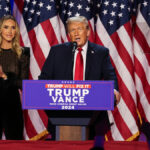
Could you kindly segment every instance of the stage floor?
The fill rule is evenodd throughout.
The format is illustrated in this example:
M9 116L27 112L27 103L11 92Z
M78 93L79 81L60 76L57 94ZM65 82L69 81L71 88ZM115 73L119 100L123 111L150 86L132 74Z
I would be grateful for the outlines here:
M0 140L0 150L89 150L93 145L93 141L34 141L14 141L4 140ZM145 142L106 142L105 145L105 150L148 150L147 143Z

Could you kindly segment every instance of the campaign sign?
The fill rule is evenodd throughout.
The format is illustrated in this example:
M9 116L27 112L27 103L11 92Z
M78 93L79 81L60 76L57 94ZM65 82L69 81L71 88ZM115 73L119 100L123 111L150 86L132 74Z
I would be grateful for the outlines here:
M39 109L60 110L112 110L114 107L114 90L113 81L77 81L45 80L23 80L23 109Z

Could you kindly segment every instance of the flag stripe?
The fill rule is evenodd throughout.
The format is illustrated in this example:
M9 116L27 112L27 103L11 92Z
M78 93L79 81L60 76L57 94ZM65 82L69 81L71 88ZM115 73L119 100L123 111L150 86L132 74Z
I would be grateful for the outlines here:
M132 100L132 96L129 90L124 83L125 82L120 82L120 86L121 86L120 92L123 93L122 96L123 99L127 99L127 100L123 102L128 106L128 108L134 117L135 118L137 118L136 107L136 106L133 99ZM127 113L125 110L124 113ZM122 80L122 78L119 79ZM132 117L131 115L130 117ZM128 120L128 117L127 118Z
M39 65L40 71L42 68L43 64L45 60L45 58L39 44L37 40L35 31L34 30L30 30L32 31L28 32L29 37L32 47L33 53L37 63Z
M132 67L132 72L133 70L133 56L132 45L132 41L130 33L131 35L131 29L129 29L130 27L130 23L126 23L125 25L120 28L117 32L120 40L121 40L122 43L125 48L126 52L127 50L128 55L130 55L128 59L131 61L129 62L127 63L131 63ZM123 51L123 52L125 51L121 48L123 47L119 48L120 49L122 49L119 51ZM125 57L124 55L123 57Z
M60 26L60 30L62 42L67 42L68 40L66 33L65 27L62 21L58 15L58 18Z
M47 20L43 22L42 21L41 25L48 40L50 45L54 45L59 43L58 42L56 35L50 21L51 20Z
M32 123L35 128L36 132L39 134L44 130L42 129L46 130L45 126L44 125L42 120L41 119L37 110L28 110L28 111L30 118L30 119Z
M149 54L150 54L150 48L147 42L146 41L146 40L143 34L139 28L138 27L137 25L136 27L135 34L134 38L135 36L135 38L138 42L142 49L140 49L144 52L142 53ZM150 55L146 55L149 65L150 65Z
M139 10L136 22L136 26L138 26L138 27L142 32L145 38L143 39L150 39L149 28L150 28L145 19L142 15L140 11ZM150 40L146 40L149 46L150 46ZM134 35L135 37L135 34Z
M149 91L150 87L150 86L146 79L146 78L143 67L141 65L136 57L135 58L135 63L137 64L138 68L136 69L136 73L140 79L143 85L141 86L145 89L144 90L145 95L146 93L147 99L150 99L150 89Z
M24 2L23 0L18 1L20 0L14 0L16 6L20 6L16 8L18 9L13 9L16 10L20 11L21 14L23 12Z
M108 132L107 136L108 135L109 140L113 140L114 139L119 141L123 141L124 139L122 136L122 134L117 127L116 123L114 119L113 115L111 111L108 111L108 115L109 117L110 123L114 123L113 124L111 127L111 131L109 132ZM114 114L116 111L115 109L115 111Z
M38 110L39 115L42 120L45 127L48 125L48 119L44 119L46 118L47 118L47 117L46 113L42 110Z
M130 130L127 126L126 121L125 123L124 117L123 119L118 109L114 109L116 110L113 112L114 117L115 115L116 113L117 115L117 117L115 117L114 118L116 125L120 132L123 138L123 140L124 140L130 137L131 135L132 137L132 134ZM121 104L121 101L120 102Z
M143 108L148 121L150 122L150 116L149 118L150 110L150 104L147 99L145 93L143 91L142 85L143 86L140 79L139 80L138 76L136 76L136 82L138 86L137 87L138 94L140 95L140 101Z
M92 43L93 42L95 41L95 36L94 32L93 21L95 20L91 19L88 23L89 23L90 30L90 34L89 39Z
M142 74L146 74L143 76L147 76L145 77L149 84L150 84L150 77L149 79L150 73L150 66L148 65L147 58L146 58L144 53L142 51L140 46L136 40L135 38L134 41L134 50L135 48L134 54L138 61L136 61L140 63L140 66L136 65L135 64L136 70L134 71L138 71L140 68L138 67L142 66L141 67L143 71L143 72L140 73Z
M133 68L133 63L131 58L128 52L127 52L125 47L124 46L117 33L115 32L111 37L112 40L118 52L118 53L120 56L123 62L126 66L129 72L132 77L132 79L134 79Z
M24 138L25 140L29 140L30 138L29 139L28 135L26 131L26 128L24 126Z
M139 112L141 116L140 117L146 121L148 121L145 114L143 107L140 101L140 96L137 91L137 107Z
M103 44L98 35L97 32L95 34L96 44L103 45Z
M61 33L60 29L61 31L60 27L61 29L59 22L58 16L53 16L55 17L50 18L50 21L52 26L55 33L56 38L57 36L58 43L56 44L61 43L62 43L61 38L61 34L59 33ZM65 28L64 30L64 31L66 35Z
M25 122L24 120L25 124L25 128L27 135L29 138L29 140L32 136L37 134L37 133L30 119L28 112L28 110L27 110L23 112L25 113L24 114Z
M37 41L38 42L43 54L44 54L44 58L46 58L48 55L50 47L49 41L48 41L46 36L41 25L41 24L36 27L34 29L36 35Z
M130 46L132 46L132 43L131 42L132 42L132 38L133 38L133 33L132 33L133 31L132 31L132 26L131 23L133 21L127 22L126 24L124 24L124 28L125 28L125 34L128 34L128 38L130 38L129 42L130 42ZM130 52L128 51L128 52L131 53L130 56L133 56L133 53L131 53L131 52L133 52L133 50ZM127 43L125 45L127 45ZM131 49L131 47L129 49ZM123 39L126 40L126 39ZM132 57L131 58L132 58Z

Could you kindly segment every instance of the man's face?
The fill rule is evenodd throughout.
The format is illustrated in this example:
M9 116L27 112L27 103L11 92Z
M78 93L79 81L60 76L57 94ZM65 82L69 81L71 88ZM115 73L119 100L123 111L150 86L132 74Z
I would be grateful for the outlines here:
M85 24L86 23L80 22L73 22L68 25L68 30L69 36L71 40L71 42L77 42L77 46L80 47L84 46L87 41L90 34L90 30L88 29L87 28Z

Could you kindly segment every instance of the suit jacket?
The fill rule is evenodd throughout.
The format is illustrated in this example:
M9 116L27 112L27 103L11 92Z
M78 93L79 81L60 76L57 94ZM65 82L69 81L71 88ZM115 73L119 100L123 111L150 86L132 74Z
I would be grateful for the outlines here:
M60 44L52 47L48 56L45 62L40 75L39 78L40 79L55 80L73 80L73 66L74 58L73 47L72 43L68 42L69 43ZM87 55L86 59L85 78L85 80L114 80L115 82L115 87L117 90L117 80L114 69L112 66L111 61L110 63L109 51L108 49L102 46L89 42L88 43Z

